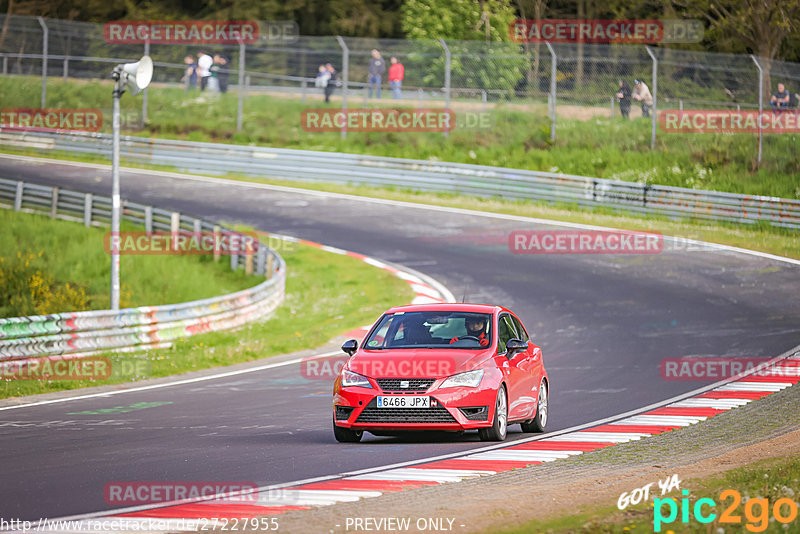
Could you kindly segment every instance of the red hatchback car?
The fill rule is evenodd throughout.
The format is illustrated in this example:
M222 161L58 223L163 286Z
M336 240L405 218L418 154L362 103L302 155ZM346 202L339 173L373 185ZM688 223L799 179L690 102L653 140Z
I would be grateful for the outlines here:
M540 347L534 345L520 320L509 310L500 306L469 304L426 304L390 308L372 327L360 348L356 340L348 340L341 348L351 356L334 383L333 402L333 428L336 439L341 442L359 442L365 430L376 435L394 435L404 431L436 430L441 431L461 431L477 429L483 441L503 441L509 424L520 423L524 432L542 432L547 422L549 382Z

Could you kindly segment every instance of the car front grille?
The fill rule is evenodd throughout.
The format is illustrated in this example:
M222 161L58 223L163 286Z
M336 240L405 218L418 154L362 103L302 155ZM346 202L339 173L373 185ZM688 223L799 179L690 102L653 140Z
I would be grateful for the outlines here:
M435 423L455 423L457 422L447 410L447 409L440 405L428 408L377 408L377 402L374 398L361 413L355 423L378 423L382 424L391 423L412 423L416 424Z
M410 379L388 378L383 378L381 379L376 379L379 386L384 392L399 393L418 393L427 391L436 379L422 379L414 378ZM401 387L401 382L407 382L409 387Z

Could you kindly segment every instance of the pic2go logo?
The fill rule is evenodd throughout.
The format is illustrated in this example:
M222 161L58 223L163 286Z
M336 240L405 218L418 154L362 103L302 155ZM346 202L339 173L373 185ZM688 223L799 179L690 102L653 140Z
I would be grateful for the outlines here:
M717 518L717 514L707 509L716 508L717 504L712 498L700 498L691 506L688 497L689 491L684 489L680 506L676 498L654 498L653 521L654 532L661 532L663 524L671 524L676 521L680 510L681 522L685 524L689 523L690 510L698 522L704 524L713 523ZM770 510L775 520L783 524L790 524L797 518L798 508L796 503L788 498L781 498L775 501L771 509L769 500L765 498L750 498L745 502L744 513L746 521L745 527L749 532L763 532L768 527L770 518ZM721 492L719 496L720 502L731 498L732 502L719 517L718 524L742 524L742 517L736 513L738 508L742 501L741 494L736 490L728 489ZM665 506L668 510L668 514L664 516Z

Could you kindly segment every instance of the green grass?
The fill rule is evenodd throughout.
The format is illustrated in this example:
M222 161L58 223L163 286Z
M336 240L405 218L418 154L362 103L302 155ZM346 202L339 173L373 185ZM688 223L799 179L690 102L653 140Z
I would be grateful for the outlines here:
M245 362L320 346L332 338L347 331L373 322L389 307L410 302L413 296L408 284L385 271L373 267L357 259L326 252L306 245L295 244L280 251L287 264L286 299L269 320L252 323L238 330L207 333L180 340L167 349L149 351L137 356L125 354L110 355L114 372L110 379L98 381L68 381L0 380L0 398L6 398L154 378ZM322 389L328 388L328 384L320 382Z
M787 498L797 503L800 492L800 455L777 459L763 460L741 468L733 469L719 476L682 483L681 490L689 490L689 521L683 524L681 515L682 493L675 490L662 498L674 497L677 501L677 516L673 523L663 523L661 533L754 532L777 533L800 532L800 517L796 516L786 529L779 521L770 521L774 504L780 499ZM630 506L621 512L616 506L598 507L575 514L544 521L533 521L502 531L503 534L563 533L588 534L643 534L654 531L654 508L652 499L646 503ZM764 521L762 509L754 503L749 506L744 502L739 503L737 508L731 510L733 516L739 516L740 523L720 523L720 517L726 509L734 504L733 497L720 498L721 493L727 489L736 490L743 499L767 499L769 504L768 515ZM716 514L716 519L708 524L702 524L696 520L693 514L695 503L702 498L710 498L716 503L716 507L702 506L703 515ZM669 517L669 505L665 504L659 507L664 518ZM782 503L781 514L788 517L790 513L789 505ZM660 490L654 483L655 496L661 499Z
M79 223L51 219L45 215L15 212L0 208L0 272L8 273L14 263L19 265L20 278L29 278L37 272L51 281L51 289L62 288L67 284L86 295L84 309L109 309L110 255L105 251L103 243L107 229L88 228ZM170 304L216 296L255 286L260 281L255 277L245 275L243 270L231 271L227 261L214 262L210 256L122 255L120 261L122 307ZM80 310L66 302L51 302L46 309L35 310L37 299L31 293L33 289L24 294L28 284L18 278L16 287L8 277L1 277L0 282L0 317L63 312ZM133 226L125 224L122 230L133 230ZM12 294L17 296L16 303L10 302Z
M251 94L246 101L243 132L236 132L237 94L214 96L197 92L186 95L180 88L153 87L149 91L149 122L142 131L128 130L132 134L168 138L355 153L501 166L686 187L794 198L800 198L800 159L797 152L798 135L784 134L765 135L762 166L756 171L757 138L751 134L659 134L656 149L650 150L650 121L641 119L629 121L597 117L587 120L559 118L556 143L550 143L549 122L541 106L498 104L491 108L494 126L483 130L455 130L447 138L437 133L350 133L344 141L337 133L306 132L300 126L300 114L305 108L326 106L317 93L311 93L305 106L297 99ZM103 131L110 131L111 84L105 81L52 81L48 82L48 107L98 108L106 110ZM13 76L0 80L0 98L5 108L38 107L40 78ZM126 96L121 100L124 124L127 117L137 117L141 109L141 98ZM361 98L353 98L350 107L361 107ZM328 107L339 108L340 101L338 97ZM406 105L415 105L410 98Z

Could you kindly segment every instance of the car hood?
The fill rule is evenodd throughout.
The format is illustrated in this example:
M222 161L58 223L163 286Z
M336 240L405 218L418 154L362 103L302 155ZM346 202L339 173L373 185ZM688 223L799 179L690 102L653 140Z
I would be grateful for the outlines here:
M347 363L347 368L354 372L373 378L440 378L476 369L484 362L493 355L493 351L489 349L478 350L460 349L387 349L385 350L363 351L359 350Z

